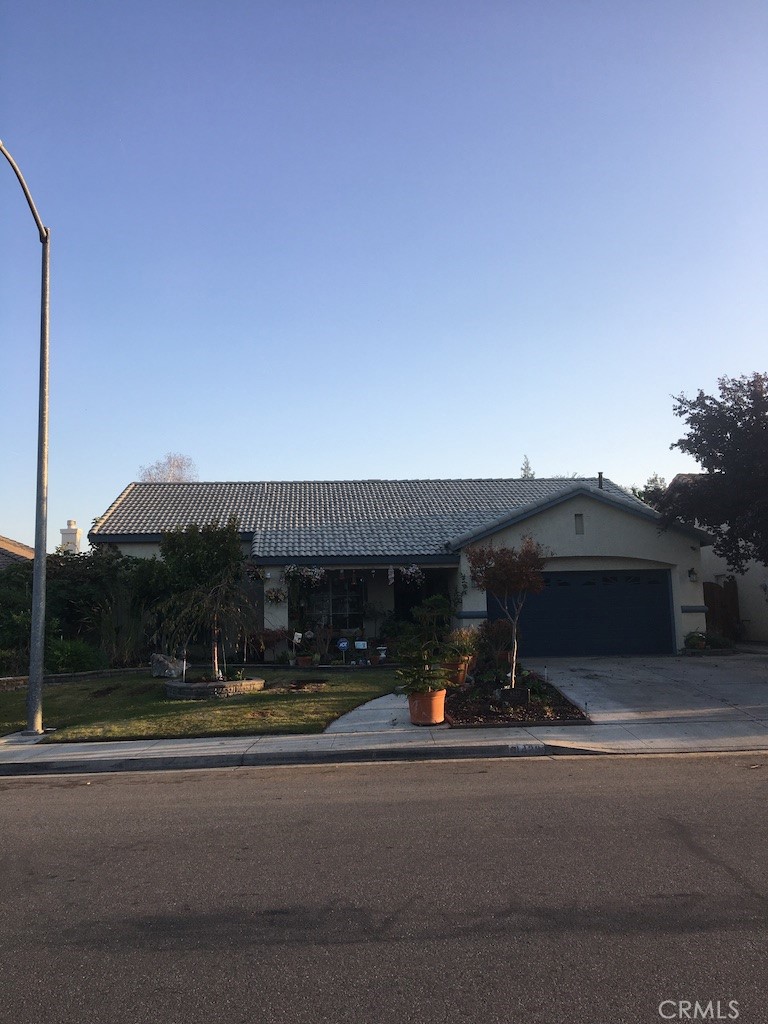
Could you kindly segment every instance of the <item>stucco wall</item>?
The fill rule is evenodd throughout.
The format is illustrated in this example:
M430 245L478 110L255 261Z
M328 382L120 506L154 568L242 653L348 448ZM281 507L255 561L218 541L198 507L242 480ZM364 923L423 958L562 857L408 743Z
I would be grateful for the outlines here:
M120 544L116 545L121 554L128 556L142 558L160 558L160 545L149 543L128 543L126 544Z
M670 570L676 646L682 648L684 636L692 630L705 628L704 611L683 611L684 607L703 608L702 572L700 546L695 538L674 529L660 532L655 523L585 496L578 496L529 518L523 523L501 530L483 543L492 543L496 546L519 546L525 536L531 536L552 553L545 566L545 571L618 570L664 568ZM486 612L486 594L472 587L471 582L462 604L462 617L470 622L481 621ZM469 569L463 551L460 570L469 582ZM576 534L576 514L583 516L583 534ZM691 568L698 577L694 582L688 577ZM477 613L477 619L471 617L472 611Z
M121 554L134 557L143 558L160 558L160 543L151 543L133 542L131 543L123 543L116 545ZM242 542L241 547L243 557L250 558L251 542Z
M756 561L750 562L746 572L742 575L733 573L729 570L726 560L714 554L712 547L702 551L702 576L704 580L722 584L725 578L732 575L736 581L739 601L739 611L743 632L741 639L747 641L768 642L768 593L761 588L768 585L768 567Z

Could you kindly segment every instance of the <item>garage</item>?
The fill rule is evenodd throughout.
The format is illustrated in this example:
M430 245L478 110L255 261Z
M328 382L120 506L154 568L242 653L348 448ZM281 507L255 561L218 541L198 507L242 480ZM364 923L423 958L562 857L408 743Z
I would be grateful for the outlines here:
M520 620L520 656L554 656L608 654L663 654L675 652L669 570L642 570L638 571L587 571L545 572L545 589L540 595L528 595ZM488 615L491 620L503 615L494 598L488 597Z

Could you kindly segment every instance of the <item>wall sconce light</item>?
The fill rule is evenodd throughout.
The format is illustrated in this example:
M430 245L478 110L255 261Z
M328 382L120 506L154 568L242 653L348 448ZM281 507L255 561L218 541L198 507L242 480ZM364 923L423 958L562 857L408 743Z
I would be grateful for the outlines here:
M698 575L697 571L693 568L688 570L688 577L691 582L698 582Z

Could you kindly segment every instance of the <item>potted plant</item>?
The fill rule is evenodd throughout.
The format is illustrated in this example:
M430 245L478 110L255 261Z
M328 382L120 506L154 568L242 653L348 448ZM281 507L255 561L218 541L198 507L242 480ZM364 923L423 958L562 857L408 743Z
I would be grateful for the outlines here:
M400 690L408 695L409 710L411 723L415 725L434 725L443 723L448 674L442 664L438 652L431 652L425 648L406 660L406 664L396 671L396 675L401 679Z
M475 628L458 628L452 631L448 639L446 660L442 664L448 674L451 682L455 685L463 687L467 686L475 667L477 659L478 636Z

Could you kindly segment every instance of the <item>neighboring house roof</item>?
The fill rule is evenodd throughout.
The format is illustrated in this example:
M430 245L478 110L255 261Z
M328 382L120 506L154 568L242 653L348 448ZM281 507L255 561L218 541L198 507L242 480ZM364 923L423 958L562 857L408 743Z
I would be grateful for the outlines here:
M34 557L34 548L6 537L0 535L0 571L15 563L33 559Z
M94 543L158 542L165 531L195 523L201 525L217 520L221 525L234 515L243 539L252 539L252 557L257 561L364 559L456 561L460 538L477 538L576 495L586 495L618 506L628 512L657 520L657 513L608 479L600 489L597 478L567 479L530 479L394 480L210 483L131 483L92 528L89 537Z

